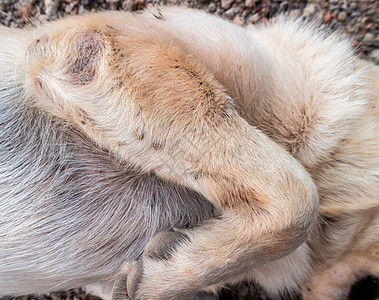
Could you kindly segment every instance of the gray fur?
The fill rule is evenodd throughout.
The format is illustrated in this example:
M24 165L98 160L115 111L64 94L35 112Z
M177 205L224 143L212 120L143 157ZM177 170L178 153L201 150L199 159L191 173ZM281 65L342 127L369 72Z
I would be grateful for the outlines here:
M146 244L155 233L164 229L175 227L192 227L213 216L214 210L211 204L200 195L183 187L163 181L153 174L143 174L132 167L119 162L107 152L98 149L79 133L61 121L53 118L28 105L32 101L24 101L22 88L6 86L0 86L0 288L0 294L9 293L20 294L34 292L44 292L87 284L99 281L114 279L118 269L124 260L132 261L140 256Z

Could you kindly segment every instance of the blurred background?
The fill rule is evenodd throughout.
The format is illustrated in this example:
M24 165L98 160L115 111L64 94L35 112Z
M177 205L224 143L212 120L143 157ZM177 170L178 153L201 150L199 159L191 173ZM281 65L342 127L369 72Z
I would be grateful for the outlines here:
M0 0L0 24L11 27L25 27L32 23L37 24L42 21L58 19L70 15L79 15L91 12L109 10L118 10L133 11L140 10L150 4L182 5L193 8L197 8L222 17L242 26L268 21L281 13L314 20L317 24L323 24L331 31L337 30L343 35L349 38L358 55L379 65L379 0L313 0L309 1L303 0L298 1L294 0L153 0L55 0ZM244 282L236 287L232 287L223 290L220 296L220 300L261 300L269 298L262 289L253 284ZM78 300L100 300L85 293L84 289L77 288L72 290L57 292L46 295L28 295L21 297L10 297L0 298L0 300L31 300L35 299L48 300L59 300L63 299ZM374 278L370 278L356 286L350 298L360 300L379 299L379 289L378 284ZM296 296L289 296L285 299L301 299Z

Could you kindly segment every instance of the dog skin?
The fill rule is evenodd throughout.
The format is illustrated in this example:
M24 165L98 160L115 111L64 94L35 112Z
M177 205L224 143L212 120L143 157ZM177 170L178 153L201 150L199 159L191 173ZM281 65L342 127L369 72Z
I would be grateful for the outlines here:
M222 285L248 279L256 280L273 295L301 290L305 299L345 299L354 281L367 275L379 276L379 216L378 189L379 183L378 68L356 59L348 43L309 24L281 18L266 26L242 28L205 13L181 8L150 9L141 14L110 12L61 20L28 30L0 29L0 66L4 73L0 80L1 113L0 143L1 174L0 207L0 294L25 294L92 284L115 285L112 298L151 299L184 299L202 290L215 290Z

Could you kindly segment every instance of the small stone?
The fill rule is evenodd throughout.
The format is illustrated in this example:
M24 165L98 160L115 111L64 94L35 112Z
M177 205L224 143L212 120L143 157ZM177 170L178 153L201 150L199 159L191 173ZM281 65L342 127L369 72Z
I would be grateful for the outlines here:
M255 14L249 17L248 19L248 23L252 23L254 24L258 23L258 22L260 19L260 17L258 13L255 13Z
M135 9L140 10L146 7L146 1L144 0L135 0Z
M334 5L338 4L339 0L330 0L330 2L329 0L330 4Z
M121 5L121 8L126 11L133 11L136 5L135 6L135 1L133 0L124 0Z
M354 31L352 32L357 33L360 31L361 27L362 26L358 23L353 26Z
M208 9L209 12L212 13L216 12L217 8L216 4L212 2L212 3L209 4Z
M379 49L376 49L372 51L368 56L370 60L376 64L378 64L379 66Z
M288 8L288 2L281 2L280 5L280 10L282 11L286 11Z
M72 15L76 15L78 12L78 6L73 6L71 12Z
M233 18L234 20L235 14L236 16L235 9L233 7L229 9L223 14L226 16L230 19L232 20Z
M354 11L354 13L353 11L350 15L351 18L354 18L358 16L359 14L359 13Z
M363 38L362 43L366 46L371 46L374 40L374 35L371 33L366 33Z
M371 32L371 30L374 24L372 23L367 23L367 25L366 23L364 27L365 31L363 32Z
M233 8L236 15L240 15L241 14L243 10L241 6L239 5L233 5Z
M19 3L18 2L17 8L17 12L19 16L20 16L23 21L28 21L32 8L31 2L29 1L23 1Z
M366 23L364 24L371 22L372 22L372 18L366 17L366 16L362 18L362 23Z
M323 11L319 11L311 18L316 21L317 21L317 24L321 24L323 20Z
M253 0L245 0L245 7L250 8L254 8L255 6L255 1Z
M366 13L367 16L371 16L375 15L376 11L375 9L369 9Z
M347 3L344 3L342 6L343 11L344 11L349 14L351 11L351 9L349 8Z
M323 23L325 24L329 23L332 19L332 14L328 11L327 11L324 16L323 19Z
M110 9L114 10L117 9L117 8L119 4L119 0L106 0L106 3L108 3Z
M338 20L341 21L345 21L347 17L347 13L343 11L339 13L337 17Z
M311 3L310 3L304 8L303 15L308 18L313 16L314 15L316 11L316 7L315 4Z
M226 10L230 8L234 1L235 0L221 0L221 7Z
M85 14L87 11L84 7L85 6L81 4L79 7L78 14L81 15Z
M233 23L234 23L238 25L243 25L244 23L244 18L242 16L238 16L238 15L233 19Z
M72 6L70 5L66 5L65 8L65 13L70 14L72 10Z
M266 5L265 6L264 5L260 11L260 14L263 16L268 16L268 15L270 11L270 7Z
M57 17L57 12L58 4L53 0L44 0L45 9L45 13L49 19L53 19Z
M242 16L244 19L248 18L248 17L250 14L249 10L245 10L242 12Z
M355 10L358 6L359 5L355 2L351 2L350 4L349 2L349 7L351 10Z

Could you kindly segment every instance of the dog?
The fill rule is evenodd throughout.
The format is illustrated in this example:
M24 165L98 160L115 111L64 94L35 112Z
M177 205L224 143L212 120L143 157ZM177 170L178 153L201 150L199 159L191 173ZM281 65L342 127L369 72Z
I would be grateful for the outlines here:
M27 29L0 28L0 68L3 74L0 80L0 159L0 295L16 295L85 286L108 299L187 299L202 291L216 292L222 286L253 279L274 296L301 291L304 299L346 299L353 283L367 275L379 277L379 175L378 68L357 58L348 41L304 21L280 17L266 25L243 28L204 12L178 7L147 8L143 13L108 12L68 18Z

